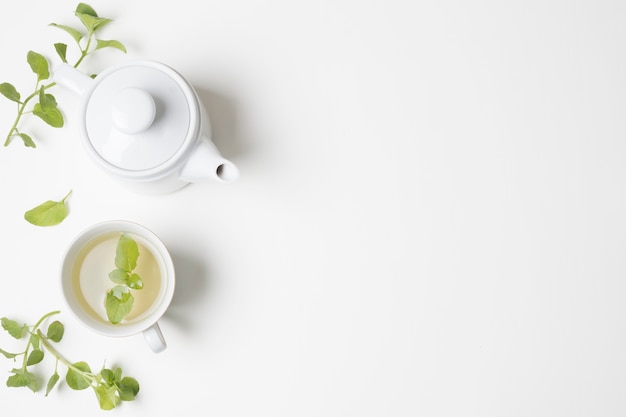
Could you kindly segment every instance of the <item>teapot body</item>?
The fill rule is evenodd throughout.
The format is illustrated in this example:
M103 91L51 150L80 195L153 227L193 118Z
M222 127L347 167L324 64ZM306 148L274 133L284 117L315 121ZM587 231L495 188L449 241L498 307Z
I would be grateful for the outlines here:
M93 80L70 67L55 72L55 81L70 88L82 96L79 125L81 140L89 156L97 165L114 178L137 192L153 194L174 192L192 182L214 179L220 182L231 182L239 176L235 165L223 158L211 140L211 125L209 117L195 90L178 72L163 64L152 61L132 61L106 70Z

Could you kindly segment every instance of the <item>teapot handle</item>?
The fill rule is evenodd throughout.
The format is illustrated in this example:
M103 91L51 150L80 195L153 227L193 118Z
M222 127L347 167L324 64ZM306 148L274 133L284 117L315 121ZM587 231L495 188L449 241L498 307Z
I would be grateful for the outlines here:
M63 63L54 71L53 79L56 83L69 89L77 94L82 96L93 84L95 81L85 74L79 71L67 63Z

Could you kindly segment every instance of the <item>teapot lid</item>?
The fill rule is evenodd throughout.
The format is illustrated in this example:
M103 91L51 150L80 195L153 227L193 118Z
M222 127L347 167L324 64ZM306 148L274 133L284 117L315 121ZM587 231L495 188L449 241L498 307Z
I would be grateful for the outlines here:
M88 149L110 169L126 176L143 175L161 172L176 164L197 135L198 125L198 107L195 94L187 82L174 70L162 64L151 61L139 61L106 70L96 78L95 83L87 95L84 108L83 127Z

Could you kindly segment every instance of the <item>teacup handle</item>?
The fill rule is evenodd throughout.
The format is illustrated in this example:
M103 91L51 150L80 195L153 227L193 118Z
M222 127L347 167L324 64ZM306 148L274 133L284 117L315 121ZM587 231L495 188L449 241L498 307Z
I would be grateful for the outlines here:
M142 332L151 350L156 353L159 353L165 350L167 346L167 344L158 324L159 323L154 323L152 326Z

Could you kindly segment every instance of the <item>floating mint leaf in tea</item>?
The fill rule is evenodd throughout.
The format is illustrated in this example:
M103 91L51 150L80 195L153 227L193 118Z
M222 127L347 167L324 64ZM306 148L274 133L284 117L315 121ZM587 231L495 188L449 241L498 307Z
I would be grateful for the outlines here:
M117 268L109 273L110 280L118 285L107 292L105 300L105 305L107 317L112 324L119 324L131 311L135 300L130 290L139 290L143 288L143 282L140 276L133 271L137 268L137 262L140 255L139 247L136 241L125 232L119 239L116 248L115 265Z
M72 192L71 190L61 201L53 201L49 200L26 212L24 218L30 223L37 226L50 226L59 224L68 216L68 210L66 201Z

